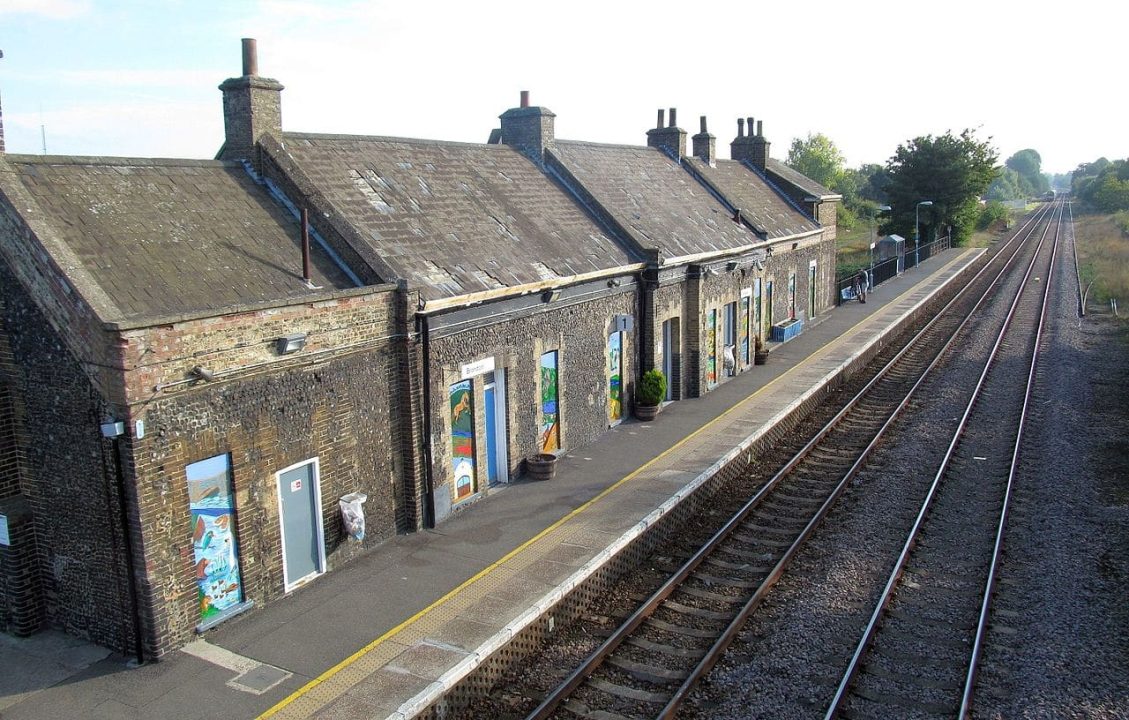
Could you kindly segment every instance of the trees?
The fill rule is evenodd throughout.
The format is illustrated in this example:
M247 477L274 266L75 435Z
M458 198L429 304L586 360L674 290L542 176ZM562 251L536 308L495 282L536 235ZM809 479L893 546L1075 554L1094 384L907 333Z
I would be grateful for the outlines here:
M1105 158L1101 158L1094 162L1080 164L1073 174L1071 189L1074 195L1087 206L1100 212L1113 213L1120 211L1129 210L1129 160L1116 160L1111 162Z
M913 139L899 146L887 164L889 179L887 193L892 210L888 221L882 225L882 232L896 232L906 237L913 237L918 203L925 200L932 201L932 206L922 207L920 215L923 228L933 229L945 225L951 225L955 241L959 242L971 235L978 212L978 199L996 176L995 163L999 156L989 141L979 141L971 129L966 129L956 136L950 131L939 137L929 135ZM924 237L936 236L934 231L923 233Z
M826 136L820 133L814 134L809 133L806 139L794 138L787 157L786 164L811 179L832 190L836 190L844 171L844 158L833 142Z

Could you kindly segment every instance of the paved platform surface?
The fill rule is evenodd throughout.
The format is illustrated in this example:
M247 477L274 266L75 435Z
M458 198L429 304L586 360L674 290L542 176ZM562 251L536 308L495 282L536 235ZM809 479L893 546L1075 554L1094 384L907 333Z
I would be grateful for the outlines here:
M277 602L224 623L188 647L157 662L132 668L129 659L52 632L21 640L0 635L0 719L9 720L60 718L405 718L422 709L585 577L741 450L974 260L980 251L947 251L879 287L864 304L852 302L825 314L792 341L772 347L768 364L749 369L702 398L669 404L654 423L626 420L593 444L562 456L552 482L516 482L433 530L399 537Z

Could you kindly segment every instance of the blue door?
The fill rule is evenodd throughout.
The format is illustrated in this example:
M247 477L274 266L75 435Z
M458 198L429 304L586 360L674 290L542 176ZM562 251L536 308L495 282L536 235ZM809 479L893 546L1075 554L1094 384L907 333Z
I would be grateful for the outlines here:
M504 370L496 373L488 373L485 378L484 391L485 419L485 435L488 484L491 486L508 481L508 460L506 450L506 422Z

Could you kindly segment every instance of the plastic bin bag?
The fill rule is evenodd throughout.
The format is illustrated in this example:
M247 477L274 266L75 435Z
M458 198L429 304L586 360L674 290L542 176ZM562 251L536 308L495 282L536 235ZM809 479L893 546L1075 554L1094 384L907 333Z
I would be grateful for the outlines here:
M365 521L363 509L363 505L367 498L366 493L354 492L340 498L339 505L345 530L349 537L355 541L363 541L365 534Z

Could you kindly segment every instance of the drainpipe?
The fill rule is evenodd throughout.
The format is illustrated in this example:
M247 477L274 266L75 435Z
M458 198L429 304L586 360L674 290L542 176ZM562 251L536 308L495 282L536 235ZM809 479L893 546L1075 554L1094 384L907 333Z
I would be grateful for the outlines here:
M144 663L141 620L140 619L141 604L135 576L135 559L133 551L133 542L126 493L126 481L121 459L121 434L110 436L114 468L114 477L118 499L119 519L122 527L128 591L132 608L132 620L134 639L134 649L137 666Z
M433 487L433 462L431 442L432 435L431 410L430 345L428 315L417 315L418 321L418 331L422 339L422 348L423 362L422 377L424 449L424 488L423 525L425 529L430 529L435 527Z

